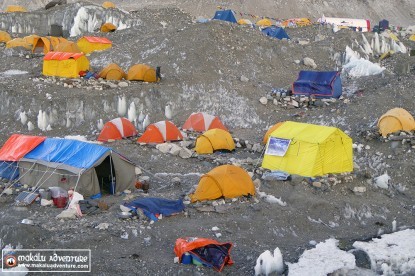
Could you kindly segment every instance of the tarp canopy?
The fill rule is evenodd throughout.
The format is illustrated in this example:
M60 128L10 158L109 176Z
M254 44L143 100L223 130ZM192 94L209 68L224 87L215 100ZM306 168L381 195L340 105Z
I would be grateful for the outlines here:
M352 139L338 128L311 124L287 121L278 127L269 137L262 165L262 167L273 171L278 170L293 174L310 177L319 176L331 173L336 173L351 172L353 169L353 162Z
M403 130L404 131L411 131L415 130L415 121L412 115L406 110L402 108L393 108L380 117L378 121L378 125L379 131L383 137L388 135L388 134Z
M293 84L292 89L293 94L310 96L313 95L317 98L339 98L342 94L342 84L340 74L340 72L336 71L300 71L299 75L297 79Z
M30 136L19 134L13 134L5 143L0 150L0 161L18 161L28 153L30 152L40 144L46 139L46 137L40 136Z
M234 23L237 23L237 21L232 10L219 10L218 12L217 10L213 18L213 19L226 21Z
M110 152L110 149L97 144L83 142L69 139L47 138L44 142L24 156L23 160L28 160L28 159L53 163L56 163L56 167L62 168L72 172L77 173L82 170L92 168L97 161L103 157L106 153Z
M157 221L158 219L158 215L169 216L178 213L182 212L185 208L182 199L176 200L171 200L159 198L139 198L127 203L123 204L130 208L136 209L138 208L142 209L145 215L152 220Z
M270 27L269 27L262 29L262 33L263 33L268 36L275 38L280 39L280 40L286 38L286 39L290 39L286 32L285 32L284 28L272 26Z

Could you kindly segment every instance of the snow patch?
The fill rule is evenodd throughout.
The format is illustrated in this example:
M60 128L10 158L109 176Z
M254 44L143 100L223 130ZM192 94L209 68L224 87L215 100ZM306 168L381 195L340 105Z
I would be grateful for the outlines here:
M13 69L12 70L8 70L4 72L0 73L1 75L8 76L19 75L26 74L29 72L20 70Z
M301 276L305 275L322 276L332 273L341 269L353 269L356 267L354 254L342 251L337 246L339 241L335 239L327 239L327 240L316 245L316 247L312 249L304 251L297 263L287 263L289 267L289 276Z
M371 261L371 268L377 273L381 273L384 275L415 275L415 229L407 229L402 231L383 235L379 238L372 239L372 241L366 242L362 242L358 241L353 243L353 245L356 249L360 249L367 253Z
M278 273L279 274L283 272L284 270L283 258L280 250L277 246L274 251L274 255L268 250L267 250L260 255L257 260L256 263L255 268L254 266L255 275L268 275L274 272Z
M278 204L282 206L286 206L288 204L280 199L282 198L276 198L276 197L272 195L268 195L264 192L262 192L258 191L257 194L258 194L260 198L262 198L267 202L273 204Z
M68 139L75 140L84 142L88 142L88 140L85 136L79 135L70 135L66 136L63 138Z

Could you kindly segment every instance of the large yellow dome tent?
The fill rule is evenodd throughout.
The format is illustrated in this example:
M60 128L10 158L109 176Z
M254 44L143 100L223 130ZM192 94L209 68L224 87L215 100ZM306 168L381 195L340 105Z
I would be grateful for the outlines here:
M103 32L113 32L118 28L115 25L109 22L108 22L106 23L105 23L101 26L100 31Z
M65 42L59 43L54 50L54 51L59 52L76 53L81 53L81 51L77 45L77 44L71 41L67 41Z
M331 173L336 173L351 172L353 169L353 160L352 139L338 128L318 125L286 121L270 134L261 167L274 171L274 170L283 171L287 173L310 177L320 176Z
M115 4L109 1L105 1L102 5L102 7L107 8L105 9L110 8L116 8Z
M155 82L159 81L159 80L156 75L156 70L153 68L147 65L143 64L136 64L131 67L128 71L127 76L127 80L134 80L148 82Z
M257 25L261 27L268 27L272 25L272 23L269 19L265 18L263 19L262 19L256 22L256 26Z
M109 80L120 80L124 78L126 74L125 73L117 64L113 63L111 63L100 72L99 75L102 78Z
M212 129L205 132L196 139L196 143L195 150L198 154L208 154L212 153L216 150L227 150L231 151L235 149L235 144L232 137L230 133L224 130L220 129Z
M64 42L68 42L68 40L62 37L48 36L47 37L50 41L51 45L51 49L53 49L53 51L57 51L56 49L59 44Z
M415 121L413 117L409 112L402 108L393 108L387 112L379 118L378 125L379 131L384 137L391 133L402 130L405 131L410 131L415 130Z
M26 10L24 7L16 5L10 5L6 8L6 12L27 12L27 8Z
M23 38L16 38L11 40L6 43L6 48L19 48L19 47L23 48L27 50L31 50L32 48L32 46L26 42Z
M191 202L217 199L221 197L229 198L233 198L242 196L255 195L255 188L251 178L245 170L239 167L232 165L223 165L213 169L201 177L195 192L190 195Z
M108 49L112 47L112 43L109 39L104 37L99 37L85 36L80 38L77 42L77 44L80 49L83 53L88 54L95 51L102 51Z
M6 32L4 31L0 31L0 43L6 43L11 40L11 36Z

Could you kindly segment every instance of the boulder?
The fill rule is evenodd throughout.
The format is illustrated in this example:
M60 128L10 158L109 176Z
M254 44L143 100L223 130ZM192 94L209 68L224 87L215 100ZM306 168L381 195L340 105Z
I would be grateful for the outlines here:
M164 144L159 144L156 146L156 150L157 149L163 153L168 153L172 147L172 144L168 143L162 143Z
M190 158L192 156L193 152L190 150L186 148L181 148L180 153L179 151L179 156L184 159Z
M318 67L317 66L314 60L310 58L307 57L303 59L303 64L306 66L310 67L314 69Z

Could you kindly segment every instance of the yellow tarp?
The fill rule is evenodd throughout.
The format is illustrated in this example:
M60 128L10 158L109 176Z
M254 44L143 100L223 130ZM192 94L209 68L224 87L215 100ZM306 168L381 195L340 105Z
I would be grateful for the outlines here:
M212 153L216 150L228 150L230 151L235 149L235 144L232 137L229 132L221 129L212 129L205 132L197 138L196 142L195 151L199 154L208 154Z
M194 194L190 195L191 202L207 200L213 200L221 197L232 198L242 196L255 195L255 188L251 178L245 170L239 167L232 165L223 165L213 169L209 172L201 177L198 185Z
M11 40L11 36L6 32L4 31L0 31L0 43L6 43Z
M379 118L378 125L379 131L384 137L391 133L402 130L405 131L410 131L415 130L415 121L413 117L409 112L402 108L395 108L388 111L383 115Z
M6 12L27 12L27 11L24 7L15 5L9 5L6 10Z
M271 127L270 127L266 133L263 138L263 144L266 144L268 140L268 139L272 132L276 130L279 126L283 124L285 122L280 122L278 123L277 123Z
M352 172L353 167L352 139L338 128L302 123L287 121L276 129L270 136L267 143L266 150L262 164L263 168L283 171L292 174L311 177L324 175L330 173ZM278 141L273 137L278 138L291 140L287 151L284 156L272 155L273 153L277 152L280 147Z

